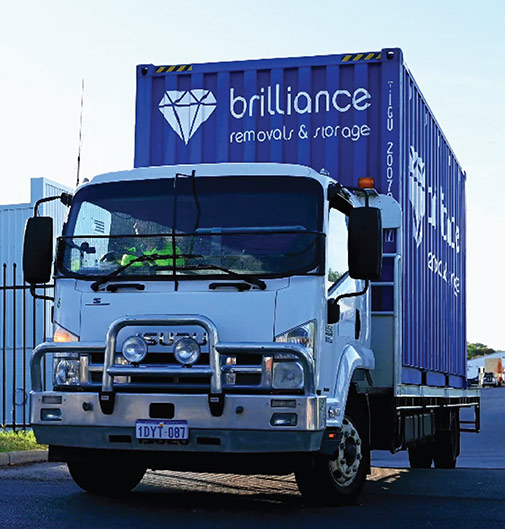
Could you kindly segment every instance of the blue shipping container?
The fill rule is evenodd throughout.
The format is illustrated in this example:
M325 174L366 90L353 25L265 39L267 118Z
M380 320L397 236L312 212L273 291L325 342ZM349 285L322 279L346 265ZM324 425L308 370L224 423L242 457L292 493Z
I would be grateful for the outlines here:
M419 385L464 387L466 371L465 266L465 175L418 87L404 63L401 49L384 49L379 52L221 63L165 66L141 65L137 67L137 92L135 158L135 167L188 163L241 162L282 162L306 165L318 171L324 168L343 185L356 186L359 177L374 177L378 191L392 196L401 204L403 212L402 267L402 320L401 345L403 369L400 382ZM376 285L373 290L373 310L384 311L393 306L392 288ZM388 235L387 246L396 251L395 233Z

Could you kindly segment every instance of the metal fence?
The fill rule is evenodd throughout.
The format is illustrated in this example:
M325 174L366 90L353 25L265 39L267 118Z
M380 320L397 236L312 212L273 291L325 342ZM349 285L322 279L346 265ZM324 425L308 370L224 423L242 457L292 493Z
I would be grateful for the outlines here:
M4 428L19 429L26 429L29 425L29 392L31 388L30 369L30 359L33 348L40 343L46 340L51 331L51 303L40 299L34 299L30 293L28 284L19 282L19 268L16 263L8 265L4 263L0 269L0 426ZM43 363L43 378L45 386L50 383L50 379L52 375L52 366ZM53 285L49 285L36 291L40 295L52 295Z

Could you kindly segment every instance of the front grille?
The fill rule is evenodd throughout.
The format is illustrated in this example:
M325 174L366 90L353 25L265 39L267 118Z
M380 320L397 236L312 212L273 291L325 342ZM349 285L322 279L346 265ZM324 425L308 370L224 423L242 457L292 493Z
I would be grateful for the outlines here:
M210 377L193 377L189 376L184 377L172 376L157 376L149 377L141 376L115 377L114 386L116 391L121 392L196 392L208 393L210 386ZM83 389L98 391L102 385L104 353L92 353L87 355L88 359L85 363L87 371L83 377L87 382L82 384ZM230 390L260 386L262 382L262 374L237 373L231 377L226 375L223 381L223 389ZM139 366L154 367L172 366L176 367L180 366L171 350L170 352L149 352ZM242 367L247 366L261 368L263 360L263 356L259 354L238 354L230 357L227 363L227 357L221 357L222 366L228 363ZM202 352L194 366L210 366L209 351ZM126 365L119 360L123 358L120 352L116 352L116 365Z
M175 358L173 353L162 353L157 352L153 353L148 353L142 362L139 363L140 366L146 365L147 366L178 366L180 365ZM104 355L99 353L90 354L90 366L99 367L97 366L103 367L104 359ZM209 353L203 353L203 351L194 366L209 366ZM119 352L116 355L116 360L122 356ZM119 362L117 365L121 365Z
M261 384L261 374L239 374L234 375L236 376L235 382L235 386L253 386Z

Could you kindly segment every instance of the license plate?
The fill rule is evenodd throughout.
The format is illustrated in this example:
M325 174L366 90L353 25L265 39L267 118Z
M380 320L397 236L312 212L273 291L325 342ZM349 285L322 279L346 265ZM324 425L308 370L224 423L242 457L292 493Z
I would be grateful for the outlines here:
M187 440L189 436L189 431L188 422L184 420L164 420L140 419L136 421L136 439L157 439L180 440Z

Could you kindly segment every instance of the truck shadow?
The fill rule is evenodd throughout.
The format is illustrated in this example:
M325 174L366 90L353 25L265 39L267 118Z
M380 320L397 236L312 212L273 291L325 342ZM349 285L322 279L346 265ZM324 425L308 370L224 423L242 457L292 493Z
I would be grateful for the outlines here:
M337 515L340 522L348 520L356 528L356 514L395 519L399 504L423 517L427 499L437 508L446 510L448 502L461 505L473 498L489 502L505 497L505 471L475 470L462 469L446 470L373 469L360 500L356 505L340 507L317 507L305 505L299 493L293 476L242 476L209 474L175 473L162 471L148 472L142 483L129 495L116 498L107 498L81 493L69 498L77 510L92 510L96 513L114 513L114 518L124 518L127 524L137 520L142 528L142 520L150 519L150 526L171 520L174 526L197 527L225 527L229 524L236 527L239 522L241 529L248 527L267 527L292 525L302 527ZM475 483L479 483L483 490L475 489Z

